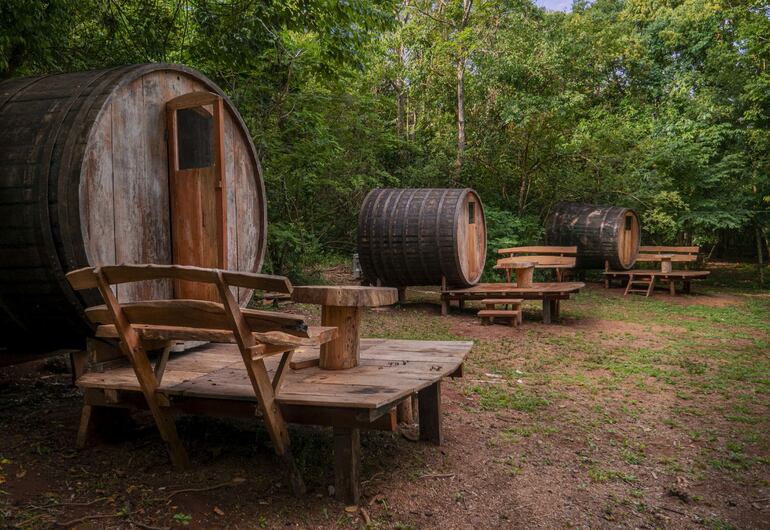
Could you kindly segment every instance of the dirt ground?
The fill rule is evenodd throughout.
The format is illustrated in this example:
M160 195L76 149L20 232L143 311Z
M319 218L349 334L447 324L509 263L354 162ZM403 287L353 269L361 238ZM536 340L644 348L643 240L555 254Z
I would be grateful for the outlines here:
M370 336L442 339L473 339L475 344L462 379L446 381L443 392L445 443L440 448L413 442L397 433L364 433L363 500L359 507L347 507L332 499L331 432L320 428L292 427L292 442L310 492L294 499L259 422L205 417L179 417L178 426L194 467L188 473L173 472L156 430L146 413L134 413L130 421L122 417L101 440L78 452L74 445L82 398L72 384L65 358L54 358L0 370L0 528L390 528L394 529L591 528L770 528L770 297L767 292L727 288L714 281L689 296L672 297L660 291L653 299L622 298L622 292L591 285L574 300L563 303L561 322L547 326L539 322L539 305L528 302L522 327L480 325L472 307L441 319L432 289L411 289L407 305L365 314L365 333ZM283 308L318 318L317 309L289 305Z

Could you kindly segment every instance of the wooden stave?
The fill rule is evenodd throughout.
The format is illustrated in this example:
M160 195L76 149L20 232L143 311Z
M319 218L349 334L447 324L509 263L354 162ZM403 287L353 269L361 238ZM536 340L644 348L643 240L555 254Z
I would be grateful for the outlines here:
M471 192L481 204L477 194L472 189L396 188L379 188L371 191L364 200L359 217L358 244L359 258L365 278L372 283L380 282L388 286L428 285L441 283L441 275L446 277L449 285L468 286L475 282L463 275L457 248L456 220L466 196Z
M633 267L638 253L639 241L638 237L633 259L626 264L621 261L619 253L619 243L624 231L625 216L629 212L635 216L639 227L638 216L633 209L616 206L607 206L582 203L558 203L549 215L545 224L547 244L565 246L576 245L578 249L576 267L580 269L597 269L604 268L606 260L613 270L627 270ZM591 217L592 212L598 214Z
M16 102L39 106L47 111L41 115L18 112L20 124L34 117L32 129L37 125L39 142L20 146L0 141L0 160L15 161L17 176L5 169L0 172L0 257L18 252L22 255L8 263L0 260L0 317L0 348L7 346L37 350L82 345L83 338L92 328L84 317L83 306L101 302L97 294L72 292L64 276L66 271L88 265L80 222L79 189L84 153L87 147L89 133L112 96L124 85L150 72L162 70L187 74L224 98L225 104L248 147L246 151L256 169L256 192L262 215L253 270L259 270L265 256L267 215L264 181L254 145L242 118L225 94L210 80L195 70L179 65L158 63L125 66L102 70L13 79L0 83L0 117L6 118L7 104ZM21 219L29 221L15 234L4 225L3 218L16 217L7 200L2 200L3 194L10 197L18 195L27 199L21 207ZM14 269L25 269L36 268L41 275L36 281L20 283L11 278ZM55 118L45 130L39 127L51 110L60 107L59 124L54 132ZM49 341L40 341L38 327L24 324L39 321L54 323L46 328ZM84 89L66 91L61 87L74 84ZM29 90L37 84L45 85L40 91ZM69 204L69 208L60 206L61 197Z

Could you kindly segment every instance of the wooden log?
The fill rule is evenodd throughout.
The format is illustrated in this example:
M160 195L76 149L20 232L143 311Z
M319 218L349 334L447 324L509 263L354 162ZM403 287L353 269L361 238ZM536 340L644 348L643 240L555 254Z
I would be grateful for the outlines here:
M332 326L338 329L338 337L326 343L321 346L319 366L323 369L332 370L339 370L351 368L358 366L360 358L359 332L361 323L361 307L322 306L322 322L324 326Z

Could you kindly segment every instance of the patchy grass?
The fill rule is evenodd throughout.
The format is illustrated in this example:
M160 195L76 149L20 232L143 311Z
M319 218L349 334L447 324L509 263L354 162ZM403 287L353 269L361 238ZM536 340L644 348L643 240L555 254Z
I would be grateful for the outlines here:
M79 395L67 385L66 376L10 385L0 393L0 422L7 436L0 438L0 527L10 527L44 515L23 526L43 529L52 523L94 513L116 513L128 507L129 517L153 526L178 528L263 527L416 529L421 528L590 527L767 528L770 486L770 293L752 286L756 268L731 265L715 272L692 296L623 297L617 289L586 288L576 299L562 302L563 321L546 327L539 322L540 305L526 302L524 324L520 328L478 325L475 305L440 318L435 288L410 289L407 305L364 312L363 335L382 338L474 341L463 378L445 383L443 391L445 440L442 448L414 443L388 433L365 432L362 474L368 523L358 511L348 511L330 498L332 435L327 429L292 429L293 452L313 493L298 501L291 497L264 431L250 426L208 418L180 419L180 430L199 469L181 478L171 472L154 429L146 428L124 443L76 453L70 450L79 412ZM234 476L249 476L248 488L178 495L173 503L158 502L168 488L202 487L227 481ZM76 508L35 508L57 502L87 502L103 498L97 504ZM286 309L320 319L317 306L293 305ZM121 519L107 520L112 527L131 527ZM19 484L31 484L20 494Z

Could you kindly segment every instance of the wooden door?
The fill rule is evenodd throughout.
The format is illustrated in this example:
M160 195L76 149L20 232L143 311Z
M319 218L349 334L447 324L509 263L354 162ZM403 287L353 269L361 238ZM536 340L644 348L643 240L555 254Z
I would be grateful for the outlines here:
M466 242L467 248L467 257L470 268L468 278L475 278L479 272L478 261L479 263L478 250L479 245L478 240L479 236L478 231L478 222L479 210L478 205L469 193L470 200L467 200L466 210L467 234Z
M175 264L217 268L227 268L227 222L224 161L224 130L222 97L210 92L192 92L173 99L166 103L168 126L168 140L172 257ZM174 288L174 298L218 300L215 286L181 281L176 281Z

